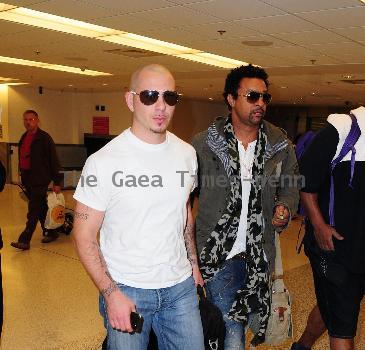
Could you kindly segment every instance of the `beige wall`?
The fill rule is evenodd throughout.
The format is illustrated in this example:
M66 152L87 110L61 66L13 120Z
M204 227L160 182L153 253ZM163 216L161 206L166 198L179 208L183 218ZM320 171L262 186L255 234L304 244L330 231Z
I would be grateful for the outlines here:
M28 109L34 109L38 114L41 122L40 127L52 135L56 143L77 143L72 131L75 123L73 111L74 107L74 99L72 93L64 93L56 91L51 91L45 90L41 96L38 92L38 89L26 87L9 87L9 142L17 142L22 134L25 130L23 125L22 116L23 112Z
M217 116L228 114L228 110L225 105L226 104L207 101L203 101L187 100L189 99L180 101L176 108L174 117L172 122L171 131L181 138L188 142L190 142L193 136L199 132L205 130Z
M98 93L62 92L44 89L42 95L38 94L38 89L27 87L9 87L9 142L16 143L24 131L22 120L22 115L25 109L33 109L37 111L40 117L42 128L50 133L56 143L61 144L83 144L83 133L92 133L92 116L109 116L110 127L110 134L116 135L131 125L131 114L124 101L124 92ZM182 99L177 106L170 130L185 140L190 141L193 135L206 128L217 115L226 115L227 111L223 103L216 103L208 101L198 101L187 99ZM106 111L95 111L95 105L102 105L106 106Z
M1 127L0 142L8 142L9 140L9 133L8 112L8 97L9 91L8 86L0 84L0 123Z

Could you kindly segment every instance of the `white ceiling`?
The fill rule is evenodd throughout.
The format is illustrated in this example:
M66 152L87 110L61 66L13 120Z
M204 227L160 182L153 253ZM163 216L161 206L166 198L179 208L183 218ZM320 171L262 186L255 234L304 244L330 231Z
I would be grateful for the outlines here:
M10 1L6 3L67 17L175 43L263 66L269 73L274 102L282 104L331 105L342 105L348 100L354 105L365 104L365 85L356 85L344 82L343 75L352 75L351 80L365 80L365 5L359 0L189 0L28 0ZM140 57L128 57L120 53L131 48L90 39L12 23L0 20L0 55L85 68L114 74L108 77L90 77L36 68L0 63L0 77L10 77L29 83L35 87L42 86L46 89L89 91L113 91L122 90L128 86L129 76L137 67L149 63L160 63L166 65L173 73L177 80L178 89L186 96L201 99L220 99L227 70L153 53ZM266 42L270 46L246 46L249 42ZM225 30L224 34L218 34L219 30Z

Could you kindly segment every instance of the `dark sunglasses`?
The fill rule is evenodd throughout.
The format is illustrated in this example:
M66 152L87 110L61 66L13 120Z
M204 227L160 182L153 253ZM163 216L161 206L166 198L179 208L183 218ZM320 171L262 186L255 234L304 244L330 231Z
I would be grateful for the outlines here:
M263 101L265 104L269 104L271 102L272 98L271 94L270 94L266 92L262 93L255 91L249 91L244 95L242 94L243 97L246 97L248 102L251 103L256 103L262 96Z
M152 105L157 102L160 92L155 90L144 90L139 93L138 93L134 91L130 91L131 93L135 95L139 95L140 100L143 104L148 106ZM175 106L179 100L179 95L177 92L173 91L164 91L162 94L164 101L170 106Z

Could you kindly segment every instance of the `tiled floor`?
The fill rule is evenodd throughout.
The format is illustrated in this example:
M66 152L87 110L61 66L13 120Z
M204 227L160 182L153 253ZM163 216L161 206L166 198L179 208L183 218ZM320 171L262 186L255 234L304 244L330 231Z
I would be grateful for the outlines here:
M73 248L70 236L63 235L56 241L49 244L40 244L41 234L39 227L34 235L30 251L19 251L9 246L10 242L16 239L24 226L26 211L26 203L19 197L18 188L8 184L0 197L0 223L3 231L4 247L2 253L2 261L4 292L4 325L1 349L6 350L35 350L58 349L66 350L79 349L99 349L104 335L103 325L97 309L97 291L80 264ZM305 309L300 309L299 321L294 321L299 325L296 331L297 335L304 326L308 310L315 304L312 288L306 288L305 283L311 284L310 271L306 266L307 262L306 258L303 254L297 255L295 249L300 223L300 219L293 221L289 230L283 233L281 238L284 268L294 288L298 288L296 301L298 306L305 305ZM65 192L67 206L73 208L72 191ZM329 347L325 337L315 349L325 349ZM303 296L301 288L310 290L310 297ZM301 276L306 276L306 282L301 283ZM280 349L288 348L288 343ZM260 347L261 350L269 347Z

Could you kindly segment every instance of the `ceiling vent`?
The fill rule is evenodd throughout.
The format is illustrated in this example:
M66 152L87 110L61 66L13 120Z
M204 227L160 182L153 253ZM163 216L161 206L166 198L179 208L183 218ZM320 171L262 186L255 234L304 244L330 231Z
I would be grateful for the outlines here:
M139 49L110 49L108 50L104 50L104 52L128 57L132 58L151 57L159 56L163 56L162 54L145 50Z

